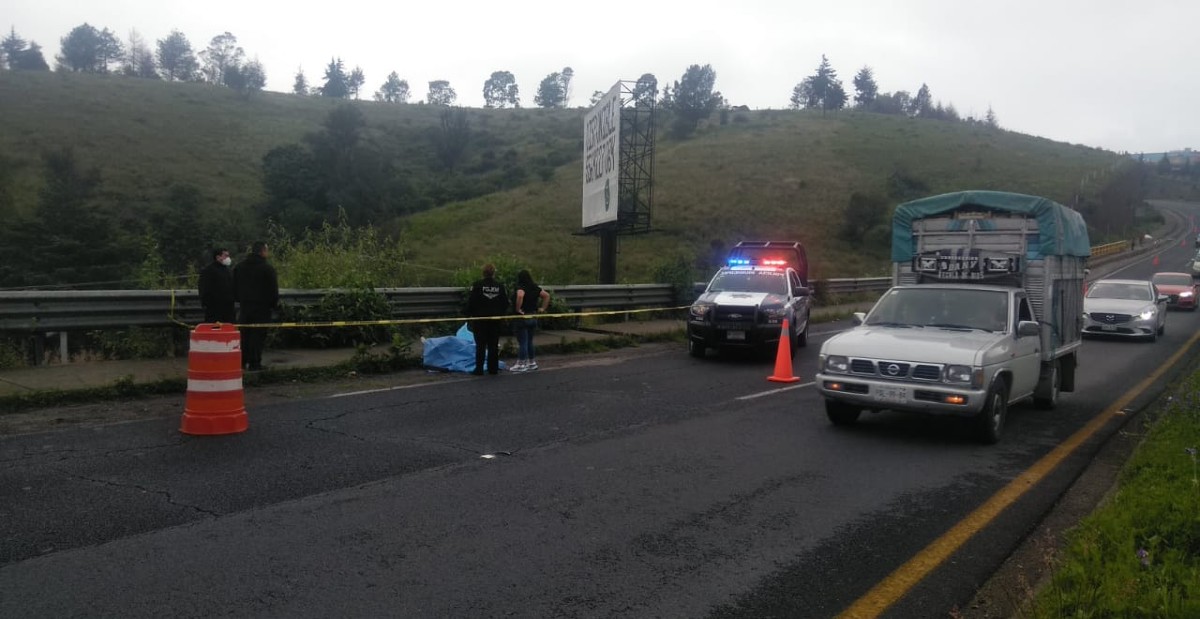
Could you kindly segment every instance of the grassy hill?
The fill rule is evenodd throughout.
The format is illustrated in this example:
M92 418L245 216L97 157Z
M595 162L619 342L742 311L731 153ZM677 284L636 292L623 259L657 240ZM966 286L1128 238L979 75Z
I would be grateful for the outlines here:
M970 188L1020 191L1069 202L1085 177L1112 167L1119 158L1112 153L974 125L847 112L827 115L792 111L732 112L726 125L713 121L690 140L659 139L651 234L621 238L617 276L623 281L649 281L657 265L677 257L691 262L708 254L714 241L728 246L744 238L801 239L809 248L817 277L881 274L886 266L882 235L868 235L865 243L849 243L838 238L844 210L853 192L917 196ZM264 199L260 168L263 154L279 145L300 142L305 134L316 130L337 102L270 92L243 99L230 90L199 84L176 84L94 75L0 72L0 162L10 170L11 216L32 212L40 184L40 152L70 144L83 164L98 167L104 180L100 206L113 209L127 225L136 224L140 212L161 205L174 185L187 184L199 189L207 205L202 215L233 220L247 241L265 229L252 207ZM376 224L400 235L414 268L403 283L431 285L448 282L446 272L507 255L551 283L592 282L597 273L597 241L580 235L580 162L583 110L473 110L465 169L502 151L517 158L528 172L516 187ZM395 169L433 184L439 174L429 137L439 126L439 107L389 104L355 102L366 116L369 139L396 153Z

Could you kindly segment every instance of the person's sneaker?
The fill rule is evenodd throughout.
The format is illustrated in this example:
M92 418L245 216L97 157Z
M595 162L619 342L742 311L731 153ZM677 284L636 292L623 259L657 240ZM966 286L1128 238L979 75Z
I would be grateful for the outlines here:
M473 370L469 374L476 376L481 376L485 373L481 370Z
M530 360L525 366L524 371L530 371L538 369L538 365L536 361Z
M518 361L512 365L509 369L513 372L522 372L526 371L527 367L526 362L522 361Z

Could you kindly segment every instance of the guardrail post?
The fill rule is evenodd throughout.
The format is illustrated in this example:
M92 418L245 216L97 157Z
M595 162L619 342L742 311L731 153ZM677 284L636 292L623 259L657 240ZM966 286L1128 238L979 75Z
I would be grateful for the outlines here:
M58 333L59 337L59 341L60 363L65 364L69 362L68 343L68 335L67 331L61 331Z

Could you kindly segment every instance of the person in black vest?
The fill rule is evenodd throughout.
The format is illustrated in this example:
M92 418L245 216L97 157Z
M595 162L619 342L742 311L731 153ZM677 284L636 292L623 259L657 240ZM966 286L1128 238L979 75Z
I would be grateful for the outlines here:
M204 323L233 323L236 319L233 274L230 268L231 260L229 252L224 247L212 250L212 262L202 269L199 274L198 286L200 299L204 312Z
M506 315L508 307L508 296L504 285L495 279L495 265L488 263L483 268L483 279L474 282L470 291L467 307L467 316L475 318ZM482 375L486 357L489 375L497 375L499 370L499 340L501 321L494 319L487 320L474 320L469 323L474 336L476 353L474 375Z
M279 291L276 271L267 261L269 251L266 243L260 241L254 243L249 254L234 269L234 283L236 299L240 304L239 324L259 324L269 322L279 302ZM262 354L267 335L266 328L250 328L243 331L242 341L243 347L243 366L252 371L262 370Z

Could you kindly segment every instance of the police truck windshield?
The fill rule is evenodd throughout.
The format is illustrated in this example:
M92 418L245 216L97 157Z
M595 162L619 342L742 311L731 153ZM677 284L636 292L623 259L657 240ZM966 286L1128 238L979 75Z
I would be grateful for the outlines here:
M782 271L731 271L720 272L710 284L709 291L714 292L724 291L766 293L781 295L786 295L788 290L786 274Z

